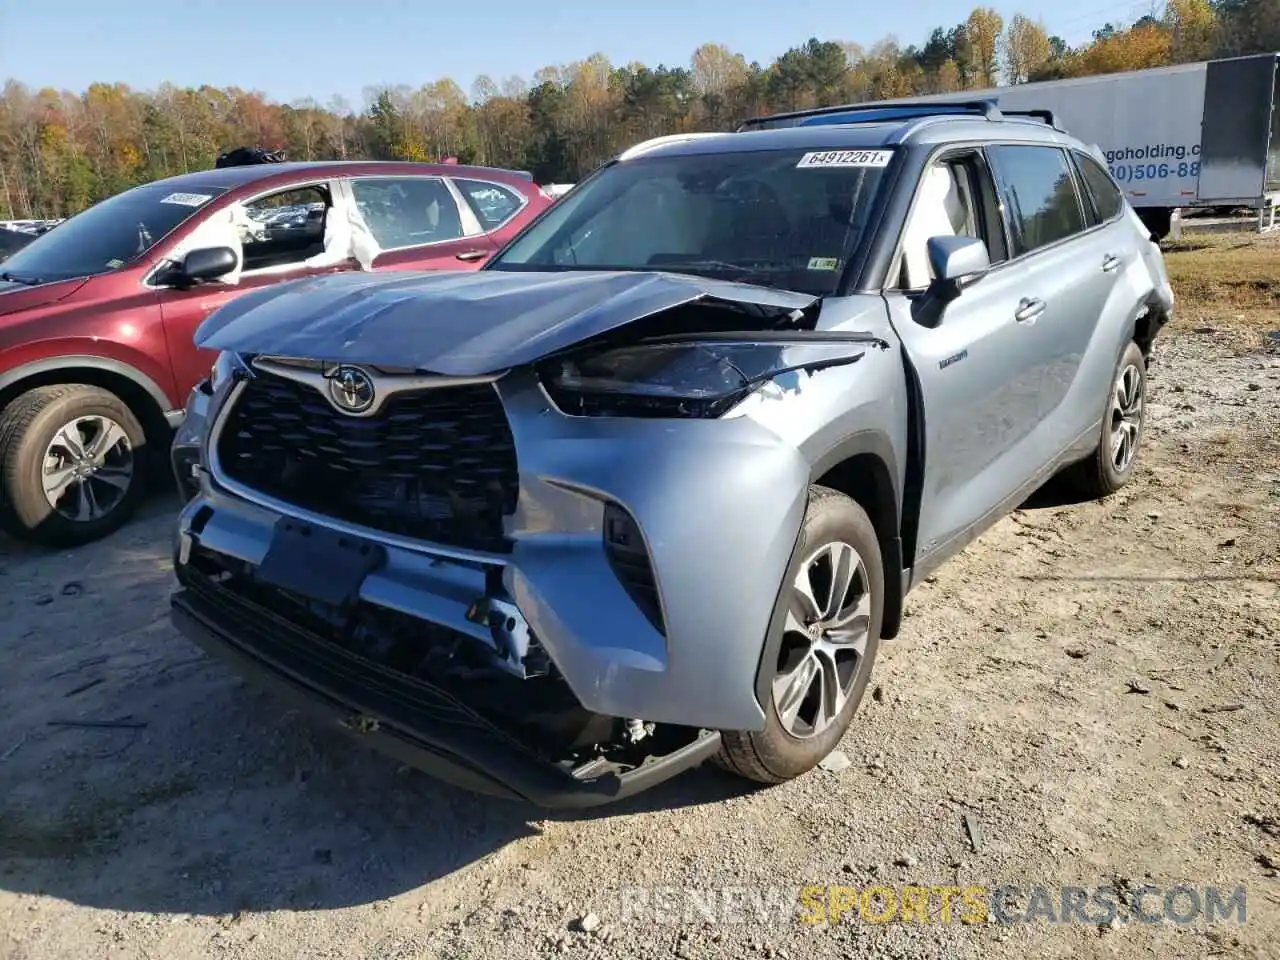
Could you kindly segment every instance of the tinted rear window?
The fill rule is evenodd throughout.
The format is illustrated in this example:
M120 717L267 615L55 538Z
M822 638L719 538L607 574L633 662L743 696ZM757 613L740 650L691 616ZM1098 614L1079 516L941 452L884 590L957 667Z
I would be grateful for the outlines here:
M993 146L988 151L999 192L1005 204L1021 252L1026 253L1067 238L1083 231L1085 226L1081 205L1065 152L1060 147L1018 146Z

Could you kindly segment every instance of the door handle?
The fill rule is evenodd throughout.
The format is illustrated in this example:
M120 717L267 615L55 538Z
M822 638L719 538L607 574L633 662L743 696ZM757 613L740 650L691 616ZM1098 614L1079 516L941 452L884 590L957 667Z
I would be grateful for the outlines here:
M466 262L472 262L482 259L488 255L488 251L482 250L471 250L461 252L456 255L456 259Z
M1102 270L1105 272L1113 272L1121 265L1122 261L1120 257L1109 254L1103 259Z
M1018 323L1031 323L1047 309L1045 302L1037 298L1025 298L1020 301L1014 316Z

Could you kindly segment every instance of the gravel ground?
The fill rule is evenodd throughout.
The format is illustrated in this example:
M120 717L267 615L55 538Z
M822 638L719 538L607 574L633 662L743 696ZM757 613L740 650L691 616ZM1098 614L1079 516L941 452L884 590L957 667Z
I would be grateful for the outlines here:
M178 637L168 624L170 501L158 502L119 535L71 553L48 554L0 541L0 628L5 709L0 717L0 958L519 957L560 953L588 957L1280 957L1280 741L1274 712L1280 679L1280 356L1259 337L1184 316L1163 342L1153 373L1148 442L1136 481L1107 503L1069 504L1051 489L994 528L911 597L903 635L882 648L873 690L841 747L849 765L758 792L705 768L616 808L566 817L464 794L397 766L251 688ZM964 923L932 902L929 922L871 923L854 911L842 924L809 925L781 912L802 885L904 885L1046 888L1115 886L1127 897L1143 885L1246 888L1246 922ZM122 720L134 727L58 727L50 720Z

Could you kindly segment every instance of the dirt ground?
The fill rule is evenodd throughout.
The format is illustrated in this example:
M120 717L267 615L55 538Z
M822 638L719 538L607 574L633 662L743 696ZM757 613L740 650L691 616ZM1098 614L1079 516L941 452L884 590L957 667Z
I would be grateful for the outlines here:
M171 958L664 957L1129 958L1280 957L1280 447L1280 334L1280 244L1223 236L1187 243L1169 259L1183 302L1151 372L1149 440L1135 482L1107 503L1070 504L1050 489L992 530L911 597L903 635L882 647L874 687L842 746L845 770L820 770L782 787L755 792L707 768L615 808L566 817L464 794L401 768L249 687L177 636L167 623L172 500L163 498L114 538L67 554L0 546L0 958ZM1080 887L1246 889L1246 921L964 924L934 911L929 922L809 924L754 912L805 885L903 885L944 886ZM706 917L677 904L734 894L750 907ZM669 889L663 912L645 908L638 887ZM58 720L120 720L134 727L60 727Z

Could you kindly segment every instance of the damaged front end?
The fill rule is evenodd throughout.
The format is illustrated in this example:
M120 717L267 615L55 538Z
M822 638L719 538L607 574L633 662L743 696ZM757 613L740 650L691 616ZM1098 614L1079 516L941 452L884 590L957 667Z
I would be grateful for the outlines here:
M179 591L173 599L173 618L183 633L239 670L366 739L396 758L464 788L553 807L583 807L620 799L705 760L718 747L718 735L705 731L653 725L595 714L582 707L512 604L484 597L468 613L492 634L521 634L528 644L518 665L479 637L366 600L336 606L274 586L251 564L200 544L198 531L184 533L188 561L178 564Z
M296 694L402 759L465 787L553 806L583 806L619 799L706 760L718 747L718 729L751 729L764 721L753 683L765 635L803 513L809 469L794 447L732 408L763 384L854 363L881 340L865 334L817 334L815 298L693 278L643 274L545 275L483 273L451 277L341 279L287 289L252 311L214 317L204 343L224 348L212 381L196 390L174 449L175 469L190 498L179 525L174 618L185 634L241 667ZM682 503L681 482L699 495Z

